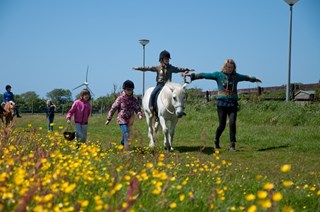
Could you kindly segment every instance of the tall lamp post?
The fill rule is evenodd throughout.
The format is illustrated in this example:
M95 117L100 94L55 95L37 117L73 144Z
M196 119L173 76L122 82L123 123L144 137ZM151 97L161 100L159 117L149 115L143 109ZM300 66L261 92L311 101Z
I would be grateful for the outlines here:
M149 40L145 39L141 39L140 41L139 39L139 43L143 46L143 68L145 65L145 47L149 42ZM143 95L144 97L145 87L145 73L143 70Z
M292 11L293 5L299 1L300 0L284 0L290 7L290 20L289 37L289 51L288 68L288 78L286 90L286 101L290 101L291 93L290 95L291 88L291 84L290 80L291 76L291 49L292 31Z

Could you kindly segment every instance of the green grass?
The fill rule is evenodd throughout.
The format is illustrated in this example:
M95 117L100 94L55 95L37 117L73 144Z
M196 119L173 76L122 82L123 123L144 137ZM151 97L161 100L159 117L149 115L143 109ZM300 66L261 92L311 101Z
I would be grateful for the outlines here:
M303 106L292 103L276 102L250 103L242 102L237 121L237 152L229 152L229 130L227 126L221 138L221 150L218 154L213 152L213 138L218 123L215 104L211 102L186 107L187 116L179 120L173 144L175 151L171 153L163 150L163 137L161 131L157 135L156 149L148 149L147 127L144 120L136 120L131 133L131 146L133 150L130 154L119 149L121 133L114 119L107 128L104 124L106 115L94 114L89 121L88 143L77 150L74 144L63 139L61 133L66 124L64 115L56 114L55 121L55 134L47 133L45 114L23 115L23 119L16 119L15 130L1 129L1 173L8 173L0 178L0 189L3 194L0 198L0 210L12 210L28 206L28 210L63 210L105 211L126 210L126 203L132 211L254 211L252 207L257 206L256 211L320 211L320 163L319 159L320 119L319 104ZM291 164L291 171L284 173L279 170L285 164ZM283 199L273 201L268 205L276 192L280 192ZM259 199L258 191L266 191L269 197ZM283 181L293 181L293 186L283 187ZM248 194L254 194L255 200L246 199ZM130 188L135 198L131 199L127 192ZM264 187L267 183L272 183L273 189ZM67 187L74 183L75 188ZM68 188L73 191L68 194Z

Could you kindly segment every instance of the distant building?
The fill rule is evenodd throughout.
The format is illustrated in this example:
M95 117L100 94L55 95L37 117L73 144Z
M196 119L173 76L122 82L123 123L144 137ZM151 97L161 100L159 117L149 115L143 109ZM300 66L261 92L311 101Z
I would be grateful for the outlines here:
M294 101L297 102L302 103L306 103L313 102L315 99L315 91L313 90L299 90L294 96Z

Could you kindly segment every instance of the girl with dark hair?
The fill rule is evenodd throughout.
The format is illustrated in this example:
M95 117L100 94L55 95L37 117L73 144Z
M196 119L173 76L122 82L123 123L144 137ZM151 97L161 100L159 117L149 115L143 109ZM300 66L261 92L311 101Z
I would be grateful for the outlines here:
M81 143L85 143L87 139L87 134L89 115L90 117L92 107L90 103L91 97L90 91L87 89L83 89L80 93L80 98L74 101L74 102L71 108L66 115L67 123L70 124L72 116L74 116L75 130L75 137L77 142L79 147Z
M123 90L114 102L111 107L107 115L107 120L105 124L107 126L110 122L113 116L116 111L118 112L117 118L117 122L119 125L122 133L121 144L124 145L125 150L130 150L128 140L130 134L130 130L134 122L134 114L135 112L140 120L142 119L142 114L140 105L138 100L133 96L134 84L131 80L126 80L123 84L122 89L123 87Z

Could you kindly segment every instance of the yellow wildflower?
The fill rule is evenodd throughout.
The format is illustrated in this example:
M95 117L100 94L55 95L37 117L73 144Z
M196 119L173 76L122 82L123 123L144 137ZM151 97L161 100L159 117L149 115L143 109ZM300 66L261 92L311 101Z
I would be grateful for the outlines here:
M179 196L179 200L182 201L185 199L185 195L184 194L180 194Z
M103 209L103 205L97 205L95 208L96 211L99 211Z
M160 161L159 161L157 165L160 167L165 165L164 164L164 163Z
M159 195L161 193L161 189L157 188L153 190L152 193L152 194Z
M246 212L256 212L257 210L257 206L255 205L251 205L248 209L248 211Z
M114 188L117 192L118 191L122 188L122 184L118 183L117 183Z
M268 199L265 200L261 202L260 201L261 207L266 208L270 208L272 205L271 201Z
M148 168L152 168L153 166L153 164L149 162L149 163L146 164L147 169Z
M283 197L281 193L279 192L275 192L277 193L274 193L272 197L273 201L280 201Z
M89 201L87 200L83 200L83 202L82 200L80 204L81 206L82 207L87 207L89 205Z
M50 194L45 195L43 199L44 202L48 202L52 200L54 196L52 196L54 195L50 193Z
M71 193L74 189L76 186L75 182L74 184L72 184L66 187L64 191L66 193Z
M3 173L1 173L0 176L0 182L4 182L9 175L5 172Z
M289 206L285 206L282 208L282 212L294 212L294 209Z
M294 183L291 181L283 181L283 183L282 183L284 187L289 187L293 185Z
M262 175L257 175L256 178L257 180L261 180L263 177Z
M254 194L250 194L246 195L246 201L251 201L256 199L254 198L256 198Z
M259 199L263 199L267 197L268 194L267 191L263 191L261 190L257 192L257 195Z
M2 195L2 199L12 199L13 198L13 194L11 193L5 193Z
M274 185L271 183L268 183L264 184L263 188L267 190L270 190L274 188Z
M173 202L168 206L172 209L172 208L176 208L177 206L178 205L174 202Z
M281 167L281 172L286 173L290 171L291 169L291 165L290 164L286 164Z
M128 203L127 202L123 202L122 204L122 208L124 208L124 209L128 207Z

